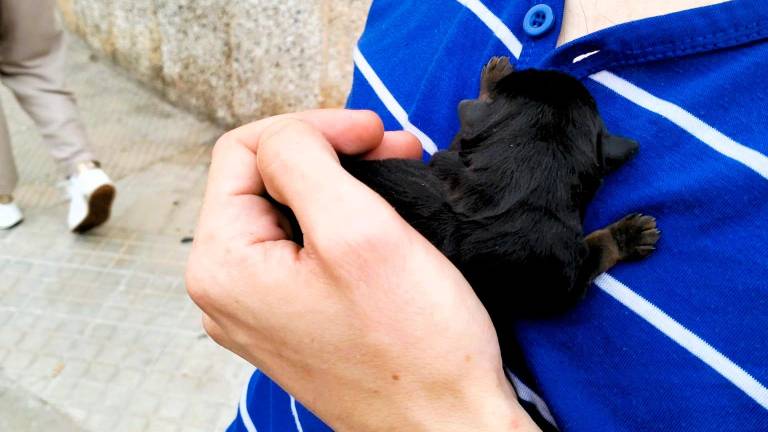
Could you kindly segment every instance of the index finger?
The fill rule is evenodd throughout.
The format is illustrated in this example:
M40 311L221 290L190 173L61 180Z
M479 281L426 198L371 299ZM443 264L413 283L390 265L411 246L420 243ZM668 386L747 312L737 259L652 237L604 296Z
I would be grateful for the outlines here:
M262 194L266 191L257 168L256 157L263 132L276 122L289 118L302 121L317 129L332 145L338 152L350 155L364 154L375 150L382 143L384 136L383 124L378 116L370 111L335 109L323 109L287 114L271 117L242 126L227 133L220 138L214 147L207 189L207 197ZM414 153L407 143L403 148L403 138L400 134L397 138L390 141L406 150L397 149L394 151Z

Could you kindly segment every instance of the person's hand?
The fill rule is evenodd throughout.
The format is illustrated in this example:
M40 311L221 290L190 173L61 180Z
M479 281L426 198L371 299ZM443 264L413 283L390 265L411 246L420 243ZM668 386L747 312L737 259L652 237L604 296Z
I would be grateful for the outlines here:
M347 173L340 165L336 152L369 157L418 157L421 153L417 140L406 132L384 133L380 119L370 111L320 110L268 118L224 134L214 148L208 186L187 270L187 288L192 298L204 312L204 328L215 341L254 364L336 430L367 431L391 430L480 431L533 430L535 426L519 405L503 373L496 334L487 313L461 274L439 251L407 224L385 200ZM304 233L304 248L291 241L285 220L264 197L265 192L293 210Z

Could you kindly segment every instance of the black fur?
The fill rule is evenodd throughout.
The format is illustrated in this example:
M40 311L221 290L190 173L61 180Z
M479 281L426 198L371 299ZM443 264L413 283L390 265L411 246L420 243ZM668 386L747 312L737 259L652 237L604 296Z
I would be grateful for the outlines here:
M598 114L594 100L581 83L569 76L553 71L526 70L509 74L497 83L493 100L464 101L461 107L462 127L449 150L436 152L428 166L419 161L393 159L378 161L345 160L344 167L391 203L404 218L444 253L463 273L488 309L497 326L507 316L538 316L559 311L581 297L593 275L580 270L588 254L582 226L585 209L601 183L603 174L634 152L636 144L607 165L601 156L610 152L602 148L608 134Z

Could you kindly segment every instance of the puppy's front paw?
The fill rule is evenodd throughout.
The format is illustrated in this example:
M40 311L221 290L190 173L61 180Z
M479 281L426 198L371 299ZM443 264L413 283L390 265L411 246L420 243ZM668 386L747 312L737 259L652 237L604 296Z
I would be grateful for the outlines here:
M504 56L492 57L487 64L483 67L482 78L486 80L490 83L494 83L505 77L513 72L513 68L508 57Z
M483 68L481 74L481 89L479 99L484 100L493 99L494 88L496 84L502 79L513 72L513 67L510 62L509 57L503 56L505 57L492 57L489 61Z
M656 220L651 216L636 213L627 216L614 224L609 228L619 250L620 259L625 260L635 260L643 258L647 256L655 250L655 246L660 237L661 232L657 227Z

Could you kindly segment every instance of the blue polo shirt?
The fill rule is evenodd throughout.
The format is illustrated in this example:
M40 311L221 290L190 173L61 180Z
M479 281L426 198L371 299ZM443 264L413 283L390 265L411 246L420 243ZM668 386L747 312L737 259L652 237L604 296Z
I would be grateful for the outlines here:
M421 139L427 157L437 149L446 148L459 127L455 108L460 100L477 96L480 68L491 56L509 55L518 68L556 69L579 77L595 97L610 131L639 140L641 148L639 155L607 179L588 211L585 232L604 226L634 211L654 215L663 233L657 252L641 262L620 264L598 278L583 303L558 319L519 322L515 327L525 355L520 364L510 365L509 375L522 402L543 428L570 431L768 431L768 155L768 2L738 0L615 26L555 48L563 11L563 0L374 0L364 33L354 53L355 71L349 107L375 109L389 130L409 129ZM264 375L256 372L245 390L231 431L324 431L329 429Z

